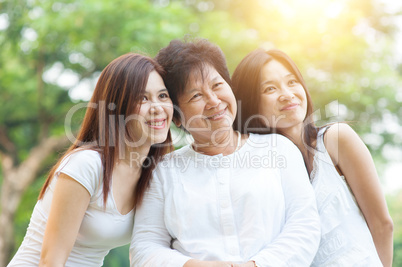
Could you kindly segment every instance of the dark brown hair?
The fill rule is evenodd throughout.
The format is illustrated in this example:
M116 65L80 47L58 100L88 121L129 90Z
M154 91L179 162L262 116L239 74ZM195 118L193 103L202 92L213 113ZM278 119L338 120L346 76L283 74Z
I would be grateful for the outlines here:
M162 76L171 98L174 105L178 107L178 98L183 94L191 73L198 71L203 78L203 70L205 65L209 65L215 69L229 85L231 85L229 72L226 63L225 57L221 49L216 45L205 39L193 39L191 40L172 40L168 46L160 50L155 58L160 65L166 70L165 75ZM174 114L175 119L180 120L180 113L175 109Z
M45 192L62 160L68 155L75 152L78 149L88 149L98 151L101 156L103 168L103 198L105 205L110 189L111 177L113 169L119 157L119 152L125 148L125 140L120 140L126 138L132 142L132 136L128 131L128 127L124 127L124 134L119 128L119 124L113 122L118 122L121 115L125 118L138 111L141 104L141 98L145 91L149 75L154 70L162 76L164 72L163 68L154 60L146 56L132 53L128 53L117 58L107 65L101 74L98 81L88 107L76 141L72 144L51 170L45 182L39 195L39 199L43 198ZM142 171L134 193L135 194L134 205L136 206L140 205L144 194L150 182L152 171L163 155L172 150L170 131L166 140L161 144L156 144L151 147L147 157L142 166Z
M238 105L238 115L234 123L234 128L242 133L252 132L257 133L272 133L277 132L284 135L279 129L269 128L264 124L259 115L260 99L261 95L260 93L261 71L264 65L272 60L276 60L282 64L294 75L305 90L307 102L307 113L304 122L304 127L302 135L302 139L307 147L314 148L313 144L316 140L319 127L315 126L312 116L313 110L313 105L310 94L303 78L297 66L289 56L283 52L275 49L266 51L262 49L257 49L248 54L239 64L236 68L232 76L232 89L236 98L241 104ZM257 118L250 121L248 118ZM305 160L310 158L307 154ZM246 121L249 124L245 125Z

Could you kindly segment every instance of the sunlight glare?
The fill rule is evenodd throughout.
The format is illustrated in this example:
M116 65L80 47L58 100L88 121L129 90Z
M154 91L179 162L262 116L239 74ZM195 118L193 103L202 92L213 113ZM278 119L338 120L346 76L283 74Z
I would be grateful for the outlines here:
M0 31L7 29L9 25L9 19L7 14L5 13L1 14L0 15Z
M329 4L325 11L325 15L329 18L335 18L339 16L343 10L344 8L344 4L341 2L334 2Z
M268 8L272 8L273 4L285 17L302 16L304 17L307 14L322 14L329 18L335 18L339 16L346 6L343 0L335 2L327 0L306 0L302 1L296 0L279 0L267 1L261 0L262 5Z

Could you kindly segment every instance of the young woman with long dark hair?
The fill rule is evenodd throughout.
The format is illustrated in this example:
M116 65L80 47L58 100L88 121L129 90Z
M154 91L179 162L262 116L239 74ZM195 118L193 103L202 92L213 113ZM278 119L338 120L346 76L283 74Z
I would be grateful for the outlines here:
M298 68L291 58L281 51L257 49L246 56L237 67L232 76L233 90L237 100L241 102L238 119L234 124L236 129L243 133L251 132L268 133L273 132L281 134L292 140L302 153L316 196L321 222L321 243L312 265L313 266L391 266L393 249L392 240L393 225L379 181L372 157L363 142L349 125L342 123L336 123L319 127L315 126L312 116L313 112L313 104L305 82Z
M50 172L40 194L32 215L24 240L9 266L102 266L104 258L110 249L129 243L133 227L134 209L140 205L144 194L150 182L152 170L163 155L171 150L171 141L169 128L173 112L173 106L161 76L164 71L160 65L150 58L142 55L129 53L112 61L102 72L88 106L82 125L76 140L59 160Z

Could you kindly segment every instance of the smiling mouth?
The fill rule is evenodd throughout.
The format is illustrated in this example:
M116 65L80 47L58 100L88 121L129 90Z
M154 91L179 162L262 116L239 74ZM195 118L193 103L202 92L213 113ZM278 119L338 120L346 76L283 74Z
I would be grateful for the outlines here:
M221 118L225 115L227 108L226 106L226 108L219 112L211 116L207 117L207 119L212 120L217 120Z
M161 119L159 120L147 121L146 123L149 127L157 129L161 129L165 127L165 125L166 119Z
M294 109L300 105L296 103L294 104L293 104L286 106L280 110L284 111L289 110L290 110Z

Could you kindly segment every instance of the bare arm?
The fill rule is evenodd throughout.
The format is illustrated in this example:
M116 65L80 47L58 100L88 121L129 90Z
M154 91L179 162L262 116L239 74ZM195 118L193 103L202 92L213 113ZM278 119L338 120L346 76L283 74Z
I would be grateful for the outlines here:
M90 200L90 194L82 185L68 175L62 173L58 178L53 195L51 207L47 223L42 247L41 258L39 266L50 266L55 267L60 266L64 266L73 247L82 221Z
M337 166L345 177L366 220L372 236L379 256L384 266L391 266L393 255L393 223L388 210L373 160L368 149L359 137L351 127L345 124L335 124L328 129L325 138L325 144L335 166Z

